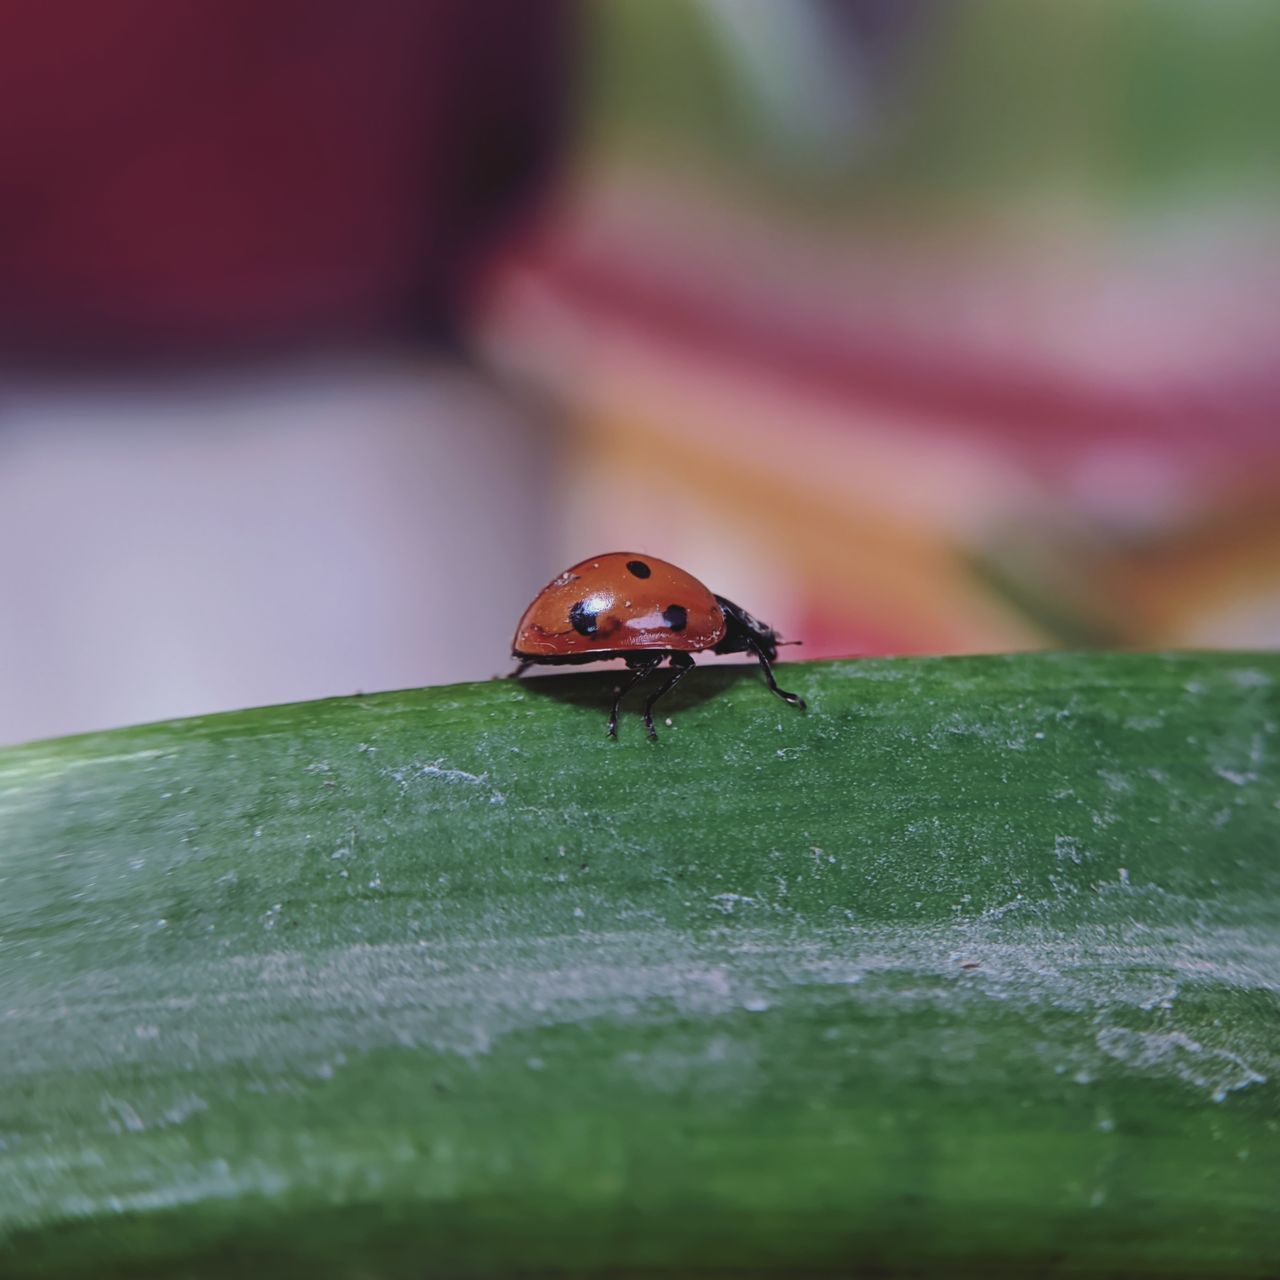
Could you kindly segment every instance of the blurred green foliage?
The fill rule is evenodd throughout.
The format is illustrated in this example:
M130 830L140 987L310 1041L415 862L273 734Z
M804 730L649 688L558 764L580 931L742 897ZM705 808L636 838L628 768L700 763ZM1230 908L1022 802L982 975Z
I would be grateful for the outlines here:
M921 6L880 54L863 109L871 114L817 151L789 146L785 136L764 126L761 103L725 34L724 16L709 22L706 7L687 0L618 0L588 8L587 70L581 129L587 163L630 160L728 175L801 199L815 194L908 203L1009 193L1039 199L1059 193L1101 202L1277 189L1276 124L1280 117L1280 5L1256 0L1214 5L1197 0L1063 0L1031 5L1019 0ZM798 4L787 9L787 21L818 24L806 47L825 52L800 76L791 51L778 59L783 92L819 100L822 78L866 76L866 60L842 59L823 38L821 6ZM762 7L743 5L736 21L758 22Z

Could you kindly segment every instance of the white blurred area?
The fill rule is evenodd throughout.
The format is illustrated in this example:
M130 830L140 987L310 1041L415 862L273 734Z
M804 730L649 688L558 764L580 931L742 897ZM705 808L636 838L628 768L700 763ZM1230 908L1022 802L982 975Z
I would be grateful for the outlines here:
M555 455L551 426L482 378L460 367L352 362L243 377L130 385L8 386L0 403L0 744L241 707L488 677L508 670L513 622L546 575L551 556L546 493Z

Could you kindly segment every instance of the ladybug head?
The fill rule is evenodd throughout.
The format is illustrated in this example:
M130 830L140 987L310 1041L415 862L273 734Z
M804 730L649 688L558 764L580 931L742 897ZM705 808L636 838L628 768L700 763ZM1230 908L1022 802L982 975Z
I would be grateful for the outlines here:
M757 619L739 606L719 595L715 597L723 612L727 623L724 638L714 646L714 653L728 653L749 651L760 653L770 662L775 661L780 637L775 630Z

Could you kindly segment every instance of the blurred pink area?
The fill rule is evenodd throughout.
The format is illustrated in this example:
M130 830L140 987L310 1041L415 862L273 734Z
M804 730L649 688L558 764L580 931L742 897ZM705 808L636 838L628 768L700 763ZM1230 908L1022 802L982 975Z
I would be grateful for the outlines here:
M774 583L752 584L792 612L791 625L817 653L930 652L1043 645L1053 638L972 571L975 557L1039 557L1026 572L1067 589L1087 577L1095 600L1065 601L1126 645L1198 643L1195 618L1152 616L1140 598L1159 583L1133 584L1126 561L1151 556L1151 579L1167 571L1167 540L1270 506L1280 471L1279 291L1244 256L1211 275L1170 246L1164 268L991 245L894 244L885 252L830 236L824 240L693 198L592 192L495 273L486 315L494 357L559 389L579 411L579 483L573 486L573 536L671 554L687 546L760 545L748 561L769 566ZM1279 638L1265 623L1235 635L1236 642L1267 644ZM1194 615L1198 597L1187 582L1180 593ZM1213 583L1203 582L1198 605L1212 605Z
M480 312L492 359L560 396L572 412L571 450L563 493L565 556L591 545L631 546L695 565L807 643L806 656L974 651L1085 644L1136 647L1277 644L1280 636L1280 216L1276 184L1256 177L1267 144L1230 95L1253 110L1264 72L1248 49L1277 43L1280 23L1257 5L1212 20L1220 65L1205 73L1195 18L1152 56L1147 16L1127 24L1096 6L977 14L924 3L899 10L887 40L878 5L816 3L791 9L663 3L663 17L626 1L610 11L613 68L639 43L654 57L666 21L700 52L705 101L671 69L662 85L631 87L626 121L589 152L539 234L511 247L490 273ZM1188 80L1181 119L1146 102L1194 64L1201 78L1239 76L1202 109ZM998 87L1008 58L1045 71L1007 99ZM1162 179L1145 178L1146 149L1182 160ZM843 123L788 113L796 101L826 104ZM1109 67L1085 92L1073 74L1106 56ZM1133 137L1132 175L1115 163L1124 138ZM688 132L649 119L684 109ZM936 152L923 169L912 150Z

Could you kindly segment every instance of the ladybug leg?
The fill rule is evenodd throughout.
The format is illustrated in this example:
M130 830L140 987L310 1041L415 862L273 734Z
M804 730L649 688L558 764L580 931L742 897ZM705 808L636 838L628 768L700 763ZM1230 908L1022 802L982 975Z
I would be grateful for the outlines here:
M768 686L774 694L790 704L802 710L807 706L804 699L798 695L783 690L777 685L769 659L759 646L751 642L750 647L762 666Z
M513 671L508 674L507 678L512 679L517 679L531 666L535 664L530 659L521 659Z
M616 688L607 728L608 737L616 738L619 709L623 696L638 683L655 670L664 659L665 653L654 657L646 657L636 656L628 657L627 662L633 673L630 680Z
M657 735L652 716L652 710L655 703L676 686L679 682L695 665L693 658L687 653L677 651L670 655L670 674L660 687L646 699L644 710L644 721L650 740L657 741Z

